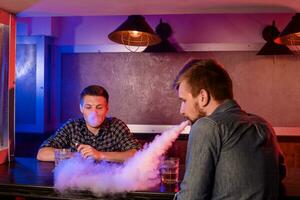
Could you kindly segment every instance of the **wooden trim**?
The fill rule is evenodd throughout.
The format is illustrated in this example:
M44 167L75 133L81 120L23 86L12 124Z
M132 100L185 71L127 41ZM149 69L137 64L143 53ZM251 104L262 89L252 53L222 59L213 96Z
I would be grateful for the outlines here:
M277 136L300 136L300 127L274 127L275 132Z
M127 124L131 132L135 133L150 134L157 133L161 133L166 130L176 125L152 125L142 124L144 125L138 124ZM274 127L275 132L277 136L300 136L300 127ZM190 125L183 130L181 134L189 134L190 129Z
M198 52L205 51L203 52L210 51L259 51L264 44L265 43L193 43L189 44L182 43L178 44L180 45L184 52L194 52L194 51ZM123 46L125 45L115 44L92 45L59 45L58 43L58 49L59 47L61 53L84 53L117 52L128 52L130 51ZM138 52L142 51L145 47L138 49Z

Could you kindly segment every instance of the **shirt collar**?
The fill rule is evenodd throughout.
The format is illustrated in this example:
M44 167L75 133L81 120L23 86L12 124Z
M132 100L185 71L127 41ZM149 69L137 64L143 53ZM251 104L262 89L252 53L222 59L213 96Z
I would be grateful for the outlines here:
M224 112L231 110L240 110L241 108L235 100L231 99L228 99L226 100L219 105L213 112L211 115Z
M102 130L107 130L109 128L110 122L110 118L108 118L106 117L102 123L100 127L99 132L104 131Z
M100 126L100 128L98 132L98 134L104 131L108 130L110 123L110 118L108 118L106 117ZM81 118L80 120L82 124L85 124L81 126L81 131L88 132L90 132L87 127L84 118Z

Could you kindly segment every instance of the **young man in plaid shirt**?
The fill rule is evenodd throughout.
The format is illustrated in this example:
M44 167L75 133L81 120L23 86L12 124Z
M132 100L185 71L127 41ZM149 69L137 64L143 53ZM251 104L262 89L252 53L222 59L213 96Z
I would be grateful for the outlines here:
M69 120L41 145L36 158L41 161L54 161L54 149L70 148L73 152L77 151L85 158L90 157L97 161L104 160L109 161L122 162L133 156L137 150L141 148L141 145L131 132L125 123L119 119L113 117L109 118L106 116L109 108L108 104L109 96L107 91L103 87L96 85L92 85L85 88L80 95L80 110L83 115L83 118Z

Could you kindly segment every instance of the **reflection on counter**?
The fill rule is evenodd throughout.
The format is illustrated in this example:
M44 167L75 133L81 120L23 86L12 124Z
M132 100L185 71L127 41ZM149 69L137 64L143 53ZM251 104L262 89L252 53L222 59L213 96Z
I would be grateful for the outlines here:
M179 183L169 184L161 183L160 186L160 192L169 192L171 191L178 192L180 187L179 188L180 184Z

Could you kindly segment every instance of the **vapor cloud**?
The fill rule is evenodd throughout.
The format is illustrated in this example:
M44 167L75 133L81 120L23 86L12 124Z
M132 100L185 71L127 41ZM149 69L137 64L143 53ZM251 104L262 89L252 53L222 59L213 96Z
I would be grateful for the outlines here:
M134 157L131 158L122 164L117 164L106 162L95 163L92 159L83 159L79 154L68 160L62 162L54 169L54 187L61 192L68 190L88 190L92 192L97 196L102 196L108 194L142 190L156 186L160 182L159 169L159 165L163 155L168 149L187 125L188 125L188 120L171 129L168 130L157 136L150 144L146 144L143 149L137 152Z

